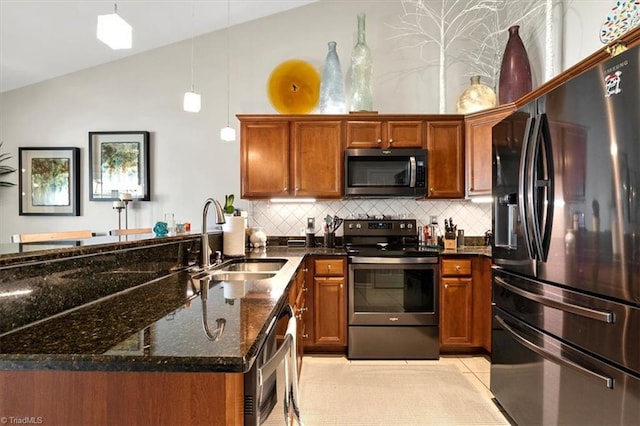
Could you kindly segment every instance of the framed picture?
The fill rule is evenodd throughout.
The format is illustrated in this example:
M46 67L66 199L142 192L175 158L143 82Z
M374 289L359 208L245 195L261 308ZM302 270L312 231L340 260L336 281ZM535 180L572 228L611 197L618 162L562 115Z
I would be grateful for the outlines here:
M42 147L19 147L19 215L55 215L80 216L80 192L79 188L80 178L79 163L80 149L73 147L58 148Z
M131 194L133 200L150 201L149 146L149 131L130 131L128 132L89 132L89 153L90 201L115 201L120 199L120 194L126 193Z

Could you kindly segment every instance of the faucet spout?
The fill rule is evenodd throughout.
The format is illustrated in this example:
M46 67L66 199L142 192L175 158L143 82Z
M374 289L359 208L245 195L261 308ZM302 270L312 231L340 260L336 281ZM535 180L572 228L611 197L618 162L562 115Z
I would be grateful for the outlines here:
M202 221L202 229L201 238L202 242L201 253L202 267L205 268L211 266L210 254L210 250L207 231L207 218L209 207L212 203L214 205L216 212L216 224L224 224L225 220L223 210L219 202L212 198L208 198L203 206Z

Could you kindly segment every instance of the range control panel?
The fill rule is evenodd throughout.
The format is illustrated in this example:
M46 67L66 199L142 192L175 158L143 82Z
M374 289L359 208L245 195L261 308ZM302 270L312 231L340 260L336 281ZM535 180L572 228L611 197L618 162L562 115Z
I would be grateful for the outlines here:
M371 219L362 220L358 219L346 219L344 222L344 236L415 236L417 232L416 219L385 219L381 220Z

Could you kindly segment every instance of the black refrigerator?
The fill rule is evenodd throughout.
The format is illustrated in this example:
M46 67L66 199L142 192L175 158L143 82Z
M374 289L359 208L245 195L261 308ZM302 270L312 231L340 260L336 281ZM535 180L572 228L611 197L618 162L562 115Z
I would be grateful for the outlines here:
M493 127L493 301L491 390L497 401L518 425L640 425L640 47L628 50L577 76L518 110Z

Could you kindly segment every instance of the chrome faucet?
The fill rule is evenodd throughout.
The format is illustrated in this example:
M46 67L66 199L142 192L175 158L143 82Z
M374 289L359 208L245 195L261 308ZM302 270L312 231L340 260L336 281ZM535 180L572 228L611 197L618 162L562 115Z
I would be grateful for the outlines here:
M205 202L203 207L202 220L202 231L201 235L202 243L201 252L202 268L205 269L212 265L211 264L209 250L210 252L207 230L207 216L210 204L214 204L216 212L216 224L224 224L225 220L223 210L219 202L212 198L208 198Z

